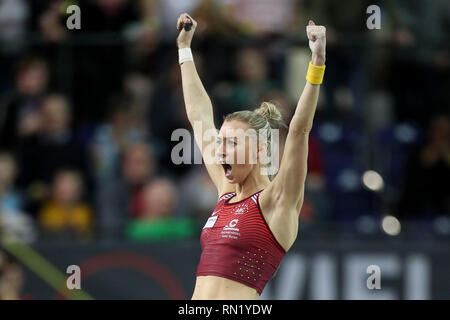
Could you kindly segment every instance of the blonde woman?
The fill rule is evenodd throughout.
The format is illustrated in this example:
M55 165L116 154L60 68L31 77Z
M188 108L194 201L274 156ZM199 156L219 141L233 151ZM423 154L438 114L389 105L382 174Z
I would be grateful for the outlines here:
M208 172L218 191L218 204L202 229L201 240L202 252L196 275L196 282L192 299L258 299L268 281L272 278L282 259L296 239L298 230L298 216L303 203L305 178L307 174L308 137L311 129L325 67L326 28L322 26L316 26L311 20L306 29L312 56L307 75L307 81L290 124L278 173L272 180L264 171L263 154L268 154L271 147L271 130L284 126L281 115L274 104L263 102L257 110L236 112L226 116L215 141L205 141L205 135L208 130L215 130L213 118L213 107L197 73L190 46L198 23L185 12L178 18L177 27L180 32L177 39L184 97L188 119L193 127L196 141L201 148L203 158ZM242 134L250 129L262 134L267 139L252 145ZM240 155L244 155L244 161L236 161ZM215 147L211 149L211 143L217 143Z

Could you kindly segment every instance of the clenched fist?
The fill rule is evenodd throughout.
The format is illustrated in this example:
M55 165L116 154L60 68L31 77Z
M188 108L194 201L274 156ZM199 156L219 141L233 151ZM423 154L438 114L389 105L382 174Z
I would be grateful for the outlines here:
M321 65L325 64L326 48L326 28L323 26L316 26L314 22L310 20L308 26L306 27L307 35L309 42L309 46L311 50L312 54L312 63L315 65Z
M186 13L184 13L179 16L177 23L177 28L180 32L177 39L177 44L179 49L186 48L190 47L191 43L195 30L197 26L197 22L190 16ZM189 23L193 23L189 31L184 30L184 26Z

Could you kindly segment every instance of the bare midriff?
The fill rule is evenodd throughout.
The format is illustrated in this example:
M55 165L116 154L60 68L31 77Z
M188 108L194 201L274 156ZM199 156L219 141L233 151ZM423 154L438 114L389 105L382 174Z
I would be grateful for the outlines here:
M191 300L257 300L259 296L258 292L254 289L238 282L221 277L215 276L198 276L196 279L196 283L193 295Z

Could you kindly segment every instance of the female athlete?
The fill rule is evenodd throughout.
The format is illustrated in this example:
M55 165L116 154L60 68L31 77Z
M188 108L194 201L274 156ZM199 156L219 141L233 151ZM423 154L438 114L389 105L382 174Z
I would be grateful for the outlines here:
M307 172L308 139L312 125L325 67L326 29L322 26L316 26L311 20L306 29L312 56L306 77L307 81L300 98L290 124L278 172L272 180L262 170L261 156L270 149L271 129L276 129L283 125L281 114L273 104L264 101L255 111L240 111L227 115L214 140L205 141L206 130L215 130L212 104L197 73L190 46L198 22L185 13L178 18L177 28L180 32L177 39L184 97L187 115L194 130L195 140L200 147L207 170L218 191L218 204L203 228L201 236L202 252L196 275L197 277L192 299L258 299L262 291L277 269L283 257L297 238L299 214L304 198L304 186ZM242 139L242 133L249 129L265 133L266 140L252 146L247 139ZM243 162L236 161L240 154L246 155ZM250 161L252 153L256 155L256 161Z

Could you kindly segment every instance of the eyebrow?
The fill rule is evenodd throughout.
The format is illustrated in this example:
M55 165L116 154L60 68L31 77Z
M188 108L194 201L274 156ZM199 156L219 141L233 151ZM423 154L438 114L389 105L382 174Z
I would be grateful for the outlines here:
M231 139L235 140L234 139L239 137L235 136L225 136L219 135L215 138L218 139L223 139L227 140Z

